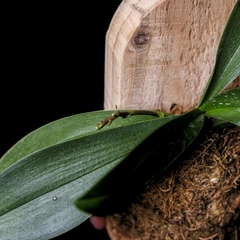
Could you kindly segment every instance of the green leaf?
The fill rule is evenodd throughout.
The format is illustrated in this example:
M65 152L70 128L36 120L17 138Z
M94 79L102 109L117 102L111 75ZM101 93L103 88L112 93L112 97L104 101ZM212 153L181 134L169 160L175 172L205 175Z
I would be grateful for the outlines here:
M209 100L204 103L199 109L205 112L212 110L225 108L229 108L240 107L240 87L233 89L225 92L216 96Z
M235 79L240 75L240 15L240 0L238 0L235 5L229 18L220 41L216 58L215 68L210 78L200 101L199 106L219 93L228 85Z
M240 126L240 107L236 107L234 108L227 108L211 110L206 112L205 115L207 117L209 117L225 121L225 122L229 122L237 125Z
M102 111L93 113L74 116L54 122L35 131L24 138L5 154L1 160L0 165L4 165L0 174L0 231L2 239L48 239L61 234L69 230L79 224L91 215L76 210L73 201L81 194L85 192L102 178L106 174L111 170L146 138L163 124L177 117L174 116L159 119L151 116L135 116L125 119L118 119L114 121L110 127L105 127L105 130L94 130L95 126L101 119L109 114L109 111ZM10 160L13 156L14 161ZM10 166L5 167L6 163Z
M48 124L32 132L22 139L11 148L8 152L4 154L0 160L0 172L7 168L14 163L28 155L45 148L78 137L92 134L97 133L95 126L99 121L112 113L114 111L97 111L95 112L91 112L79 114L61 119ZM125 120L118 119L112 123L111 128L118 127L119 123L120 124L128 125L137 122L157 118L152 116L134 116L133 118L129 118ZM104 131L109 128L105 128L101 130Z
M225 121L224 120L214 119L213 121L212 128L223 128L227 127L232 126L232 123Z
M240 88L236 88L220 94L206 102L200 107L201 110L205 112L205 116L231 123L235 124L239 126L240 124Z
M87 192L77 199L75 203L78 208L84 211L100 216L105 216L121 210L128 204L145 188L158 177L163 174L179 155L189 146L199 133L204 123L204 118L200 111L197 109L179 116L171 121L164 124L152 134L133 151L112 171Z

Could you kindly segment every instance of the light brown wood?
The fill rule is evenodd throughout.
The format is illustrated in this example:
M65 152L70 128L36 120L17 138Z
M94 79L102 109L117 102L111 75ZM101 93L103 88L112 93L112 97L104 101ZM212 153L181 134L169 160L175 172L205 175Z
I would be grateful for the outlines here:
M113 17L109 28L106 37L105 78L105 97L104 109L127 108L156 109L160 109L164 111L169 111L173 103L181 105L184 111L188 110L196 106L212 71L214 65L217 48L221 35L227 20L236 0L128 0L124 0L120 5Z
M160 109L164 111L169 111L173 103L179 104L183 107L183 111L189 110L196 106L213 69L218 44L225 25L236 0L123 0L113 17L106 36L105 63L105 92L104 109L127 108L154 109ZM106 227L111 240L128 240L115 230L108 220ZM239 77L234 84L240 85Z

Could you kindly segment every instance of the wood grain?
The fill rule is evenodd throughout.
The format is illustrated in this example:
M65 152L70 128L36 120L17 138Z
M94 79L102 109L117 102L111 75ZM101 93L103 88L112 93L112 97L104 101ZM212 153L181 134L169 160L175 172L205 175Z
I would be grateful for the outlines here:
M212 71L214 64L218 44L225 25L236 0L133 0L124 0L120 5L113 17L106 36L105 69L105 80L104 109L125 108L156 109L160 109L164 111L169 111L173 103L178 104L183 107L184 112L196 106Z

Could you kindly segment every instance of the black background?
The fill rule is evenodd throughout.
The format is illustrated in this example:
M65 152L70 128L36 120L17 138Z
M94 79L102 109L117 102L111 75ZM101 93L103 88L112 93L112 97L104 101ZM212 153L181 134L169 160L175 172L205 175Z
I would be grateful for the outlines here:
M104 91L104 58L106 33L112 18L121 0L106 0L104 1L78 1L74 3L68 2L43 3L29 2L25 5L21 2L2 6L3 16L1 35L1 52L2 58L0 90L1 112L1 140L0 157L4 154L9 148L28 133L52 121L75 114L103 109ZM94 230L90 223L87 221L78 227L55 239L69 239L71 233L71 239L109 239L105 231Z

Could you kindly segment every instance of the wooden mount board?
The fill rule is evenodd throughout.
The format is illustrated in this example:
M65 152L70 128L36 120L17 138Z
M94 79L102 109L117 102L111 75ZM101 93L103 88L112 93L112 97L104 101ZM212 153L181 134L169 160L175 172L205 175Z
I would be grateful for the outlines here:
M164 111L169 111L173 103L178 104L183 107L183 111L189 110L196 106L213 69L218 44L225 25L236 0L127 0L123 0L113 17L106 35L105 62L105 82L104 105L104 109L127 108L154 109L160 109Z

